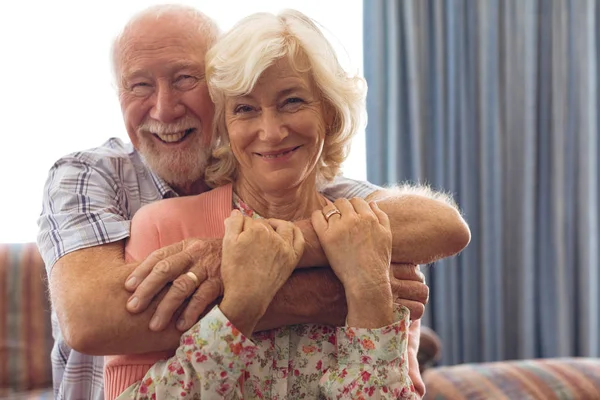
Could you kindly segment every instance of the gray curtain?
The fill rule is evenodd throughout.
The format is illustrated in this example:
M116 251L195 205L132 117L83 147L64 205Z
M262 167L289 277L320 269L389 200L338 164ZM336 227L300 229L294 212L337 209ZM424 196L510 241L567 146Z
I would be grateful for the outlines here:
M382 185L405 181L425 183L453 194L472 230L472 243L461 255L426 268L432 297L424 321L443 338L443 364L557 356L600 356L600 303L599 244L598 87L600 31L600 4L593 0L364 0L364 37L365 75L369 84L367 143L368 180Z

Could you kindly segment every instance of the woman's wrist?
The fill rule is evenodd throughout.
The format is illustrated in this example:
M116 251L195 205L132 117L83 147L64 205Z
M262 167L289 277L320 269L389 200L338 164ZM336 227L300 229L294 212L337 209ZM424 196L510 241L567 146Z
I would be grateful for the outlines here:
M251 336L258 322L264 315L268 307L268 303L265 305L263 301L257 299L241 298L237 296L229 296L226 294L219 306L221 311L233 325L238 330L247 337Z
M390 325L394 323L393 304L393 297L391 287L388 282L388 284L375 285L370 287L350 288L346 290L346 297L348 308L347 325L353 327L375 329Z

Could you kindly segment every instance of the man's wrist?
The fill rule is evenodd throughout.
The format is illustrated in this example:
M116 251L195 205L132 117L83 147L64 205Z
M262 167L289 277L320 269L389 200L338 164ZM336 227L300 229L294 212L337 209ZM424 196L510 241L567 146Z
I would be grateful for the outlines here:
M298 267L313 267L328 266L329 262L326 257L315 231L310 220L295 221L295 225L301 229L305 242L305 249L298 265Z

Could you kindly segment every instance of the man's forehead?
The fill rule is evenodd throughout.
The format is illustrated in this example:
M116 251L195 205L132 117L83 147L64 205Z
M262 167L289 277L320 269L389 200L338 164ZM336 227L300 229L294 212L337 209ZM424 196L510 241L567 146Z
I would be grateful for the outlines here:
M188 34L174 35L170 31L157 34L149 35L131 35L123 39L120 49L120 56L125 75L130 75L139 73L149 69L162 70L166 72L188 68L199 69L203 70L206 50L204 42L198 34L192 36Z

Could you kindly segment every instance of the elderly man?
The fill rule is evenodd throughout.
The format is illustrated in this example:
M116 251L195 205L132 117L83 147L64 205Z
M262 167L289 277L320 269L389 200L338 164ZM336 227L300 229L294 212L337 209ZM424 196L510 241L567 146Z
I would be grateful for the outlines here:
M124 120L131 144L113 138L100 147L62 157L51 169L45 188L38 244L47 267L53 310L53 331L56 343L52 352L56 399L103 399L102 357L83 355L128 354L175 349L182 331L190 327L210 303L216 302L222 293L219 272L220 242L190 239L155 252L140 264L125 264L124 245L129 233L129 222L140 206L169 197L198 194L208 189L202 179L210 151L213 108L204 79L204 54L218 37L218 30L211 20L196 10L177 6L158 6L145 11L130 21L114 44L113 64ZM330 198L362 196L377 200L381 208L389 214L394 228L393 262L412 265L394 266L392 283L399 302L407 306L415 320L422 316L428 293L417 264L458 253L470 240L470 231L449 199L419 188L391 193L368 184L340 178L322 190ZM328 268L304 268L296 272L275 299L260 326L265 329L299 322L343 323L346 314L342 288ZM308 245L300 266L324 266L327 262L309 221L299 221ZM410 376L420 388L420 377Z

